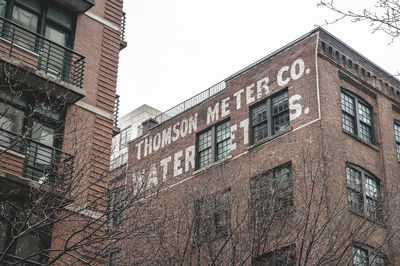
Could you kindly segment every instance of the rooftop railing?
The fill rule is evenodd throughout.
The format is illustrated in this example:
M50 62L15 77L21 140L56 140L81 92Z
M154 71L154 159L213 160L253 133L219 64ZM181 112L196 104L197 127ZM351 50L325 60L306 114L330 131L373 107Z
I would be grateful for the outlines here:
M42 72L55 78L60 79L82 89L85 64L85 57L74 51L64 46L58 44L36 33L18 25L15 23L0 16L0 53L7 57L16 59L31 68Z
M225 90L226 86L225 82L223 81L219 83L200 93L181 103L162 113L155 117L154 119L160 124L179 115L180 114L192 108L197 105L198 105L212 97Z
M0 129L0 169L11 174L35 181L41 184L45 184L50 186L54 186L61 189L66 187L66 186L71 180L73 173L74 156L54 147L46 145L37 141L30 139L23 139L23 140L13 133L3 129Z

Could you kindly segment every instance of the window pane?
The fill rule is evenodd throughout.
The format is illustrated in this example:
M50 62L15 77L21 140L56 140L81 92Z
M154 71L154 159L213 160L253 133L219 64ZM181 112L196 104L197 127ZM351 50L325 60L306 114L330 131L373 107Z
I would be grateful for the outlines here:
M349 114L353 116L355 115L354 108L354 98L342 92L341 95L341 100L342 110Z
M50 4L48 7L47 13L47 17L54 21L55 22L60 24L64 26L69 29L72 29L72 15L66 12L66 10L62 10Z
M354 118L351 116L345 113L342 113L342 124L344 129L352 133L356 133L354 131Z
M281 93L276 96L272 98L272 114L274 115L284 111L288 110L288 92L286 91L282 93Z
M230 121L228 121L221 124L216 127L216 136L217 140L215 141L219 142L228 138L230 138Z
M210 148L204 150L199 152L199 168L205 167L211 163L212 163L212 149Z
M199 152L207 148L211 147L212 143L212 132L213 131L209 130L205 132L200 134L198 138L199 145L198 143Z
M31 256L38 253L42 250L43 250L43 246L41 241L39 237L34 233L30 233L19 238L16 242L16 250L15 254L18 256L25 258L29 257L29 259L36 262L40 262L40 257L39 255Z
M20 7L14 5L11 20L24 27L34 32L37 32L38 20L38 16Z
M360 102L358 102L358 108L360 120L366 124L370 126L372 125L371 114L371 109L367 106Z
M369 126L361 122L360 123L360 130L359 134L360 138L361 138L366 141L372 143L372 128Z
M378 185L376 181L370 177L366 175L365 179L366 185L365 183L366 191L366 195L374 199L378 199L379 192L378 189Z
M349 167L346 168L347 176L347 186L359 192L361 192L361 172L353 168Z
M217 160L223 159L224 158L230 155L230 138L219 143L217 143Z
M263 139L268 137L268 123L262 123L264 124L260 124L254 127L254 142L258 142L262 140Z
M267 120L267 106L266 101L265 103L258 105L253 108L252 115L252 123L254 127L256 125Z
M395 131L395 137L397 142L400 142L400 125L396 123L395 123L394 127Z
M273 117L273 126L274 134L278 133L288 128L289 126L289 111L286 111L282 113Z
M10 145L14 145L11 148L18 151L21 147L21 143L16 143L19 137L15 136L21 132L24 120L24 112L13 107L0 102L0 146L10 147Z
M368 254L366 250L357 247L353 249L353 265L358 266L368 266Z
M39 0L16 0L16 2L28 8L32 9L37 12L40 13L41 11L41 6Z
M0 0L0 15L1 17L5 17L6 7L6 1L4 0Z

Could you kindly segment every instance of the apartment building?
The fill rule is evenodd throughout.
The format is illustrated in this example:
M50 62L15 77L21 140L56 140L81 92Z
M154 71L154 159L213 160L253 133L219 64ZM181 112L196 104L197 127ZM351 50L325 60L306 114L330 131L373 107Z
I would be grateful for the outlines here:
M110 153L112 136L118 131L114 126L114 111L119 51L127 46L124 37L124 14L122 10L123 0L53 0L0 0L0 184L0 265L95 264L112 259L112 251L108 250L104 240L104 228L102 220L105 215Z
M316 28L307 34L223 80L218 84L176 107L174 115L162 120L162 115L143 124L143 135L129 143L128 172L121 184L128 197L140 199L140 204L134 204L121 215L119 229L138 228L137 235L121 247L121 255L127 265L138 263L150 264L243 265L400 265L399 210L400 134L400 81L322 28ZM133 212L143 219L129 219L128 214Z

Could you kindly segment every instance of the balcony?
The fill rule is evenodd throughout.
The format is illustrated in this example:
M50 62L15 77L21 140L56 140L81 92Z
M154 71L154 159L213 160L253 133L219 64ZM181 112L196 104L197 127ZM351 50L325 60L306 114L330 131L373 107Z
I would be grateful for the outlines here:
M127 47L127 41L125 39L125 34L126 18L126 13L124 12L122 13L121 30L120 46L120 50L121 50Z
M22 139L11 132L0 128L0 176L7 178L9 183L20 184L30 187L50 187L56 188L64 191L71 182L73 172L74 156L70 154L66 153L61 150L30 139Z
M74 103L85 96L85 91L82 89L85 65L85 57L74 51L66 47L60 45L36 33L22 27L4 18L0 17L0 60L2 61L0 66L9 70L8 72L14 74L13 78L26 84L31 87L41 88L52 96L64 95L68 102Z

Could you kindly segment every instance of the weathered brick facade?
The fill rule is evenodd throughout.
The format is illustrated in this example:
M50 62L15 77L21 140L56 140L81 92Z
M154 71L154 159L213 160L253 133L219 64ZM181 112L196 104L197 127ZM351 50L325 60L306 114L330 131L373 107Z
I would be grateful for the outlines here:
M1 13L0 60L2 70L0 100L1 107L0 148L0 210L0 264L37 265L53 264L84 265L101 265L108 248L104 235L104 226L107 217L106 213L108 180L110 166L111 142L114 132L114 112L119 52L127 45L121 36L123 17L123 0L25 1L15 1L7 0L1 4L5 11ZM40 131L48 130L47 136L36 137L34 128L40 109L44 117ZM23 114L23 126L17 130L6 126L20 123L21 118L15 119L15 114L7 114L8 109ZM14 205L22 210L27 217L24 224L18 218L17 208L3 207ZM53 124L53 109L61 114ZM68 161L68 172L61 166ZM23 27L27 20L31 31ZM34 215L36 220L31 220L30 215ZM19 20L19 11L23 19ZM21 227L13 219L21 223Z
M272 263L280 253L290 266L294 257L300 265L329 264L346 265L366 254L369 263L382 259L394 266L399 264L399 199L398 182L400 166L396 152L395 122L400 120L400 81L389 74L321 28L317 28L308 34L224 80L225 89L176 116L147 130L145 124L143 135L130 143L127 175L124 186L130 195L147 198L141 200L146 207L136 205L126 212L135 212L139 218L133 221L126 219L121 228L144 227L142 231L122 249L127 264L142 263L181 264L243 264ZM220 133L218 126L229 120L229 145L227 154L218 153ZM221 205L217 193L229 190L229 206L222 214L217 211ZM289 170L282 184L276 184L282 164ZM203 168L202 153L209 145L212 155ZM251 185L260 176L269 182L263 189L258 185ZM275 111L275 105L286 90L288 94ZM203 243L199 243L201 233L212 237ZM211 198L215 204L205 212L204 207ZM202 144L207 131L210 139L205 149ZM347 110L342 98L349 99L351 108ZM346 111L352 126L345 128ZM255 201L255 190L260 190L261 200ZM264 224L255 224L251 217L264 220ZM283 250L294 250L292 255L282 255ZM289 124L277 127L285 119L290 119ZM263 103L266 107L263 112L256 111ZM282 119L273 113L283 111ZM204 233L200 229L205 227L211 230Z

